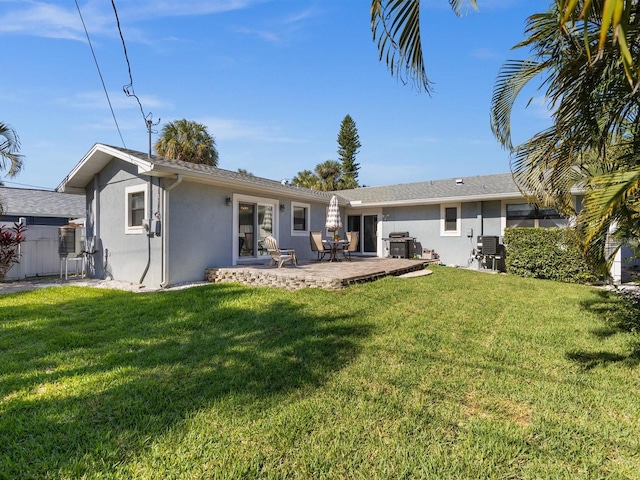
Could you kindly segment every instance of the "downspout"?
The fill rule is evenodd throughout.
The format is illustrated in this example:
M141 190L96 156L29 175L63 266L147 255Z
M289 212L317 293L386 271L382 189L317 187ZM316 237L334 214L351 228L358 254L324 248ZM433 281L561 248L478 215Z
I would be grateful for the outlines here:
M162 274L162 279L160 284L161 288L165 288L169 284L168 261L169 237L169 207L169 192L181 183L183 179L182 175L178 174L173 182L163 190L162 207L162 216L161 216L164 227L162 233L162 251L161 255L162 259L162 268L161 266Z
M100 214L100 204L99 172L94 177L94 182L93 215L93 229L92 248L87 250L93 253L93 252L97 252L98 257L102 263L102 275L98 276L98 274L95 257L92 257L93 275L100 278L106 278L107 274L107 270L106 270L108 259L105 251L105 256L102 257L103 252L99 250L101 243L100 227L101 223Z

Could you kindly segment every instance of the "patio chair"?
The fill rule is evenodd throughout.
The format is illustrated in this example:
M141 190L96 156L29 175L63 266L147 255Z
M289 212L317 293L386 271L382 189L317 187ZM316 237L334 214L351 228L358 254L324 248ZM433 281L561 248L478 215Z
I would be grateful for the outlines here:
M312 252L317 252L317 257L318 261L322 260L326 254L331 253L331 247L323 243L322 238L322 233L318 231L310 231L310 243Z
M359 232L355 231L347 232L347 238L349 242L347 246L342 250L343 255L351 261L351 252L357 252L359 248Z
M286 262L290 262L294 265L297 265L297 261L294 249L280 249L277 244L277 240L272 236L268 236L264 238L264 243L267 250L271 257L270 266L277 262L278 264L278 268L281 268Z

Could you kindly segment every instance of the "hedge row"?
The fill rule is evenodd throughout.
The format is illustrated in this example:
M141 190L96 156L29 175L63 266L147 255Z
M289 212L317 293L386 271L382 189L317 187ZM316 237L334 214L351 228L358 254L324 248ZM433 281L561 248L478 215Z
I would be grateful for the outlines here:
M505 263L507 273L520 276L554 280L571 283L590 283L596 281L598 278L594 271L590 268L583 254L575 230L568 228L505 228L504 242L506 246L506 258Z

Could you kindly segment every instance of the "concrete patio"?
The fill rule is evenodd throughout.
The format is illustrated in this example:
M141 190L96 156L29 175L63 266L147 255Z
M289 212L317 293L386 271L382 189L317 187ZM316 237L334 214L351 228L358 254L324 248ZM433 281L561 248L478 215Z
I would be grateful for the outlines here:
M321 288L331 290L338 290L352 284L373 281L390 275L397 276L422 270L431 262L425 260L369 257L353 257L352 261L344 260L340 262L316 261L299 261L299 265L280 268L266 264L240 265L228 267L210 267L205 270L205 279L213 283L235 282L255 286L273 286L293 290L304 288Z

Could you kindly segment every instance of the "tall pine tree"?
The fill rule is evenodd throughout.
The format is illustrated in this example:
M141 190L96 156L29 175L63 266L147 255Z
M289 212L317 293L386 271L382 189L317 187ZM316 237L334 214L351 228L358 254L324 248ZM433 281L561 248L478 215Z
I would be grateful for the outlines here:
M360 167L358 163L356 163L355 158L361 146L358 133L355 122L348 113L342 121L337 141L339 146L338 152L342 166L342 187L346 189L359 187L358 179L358 171Z

